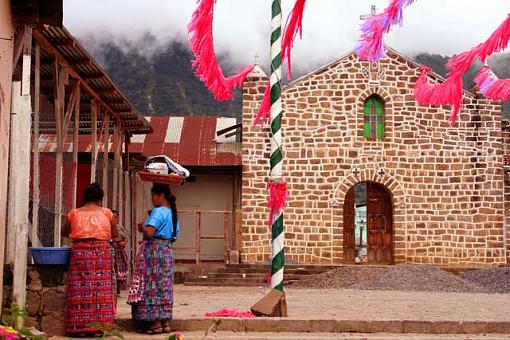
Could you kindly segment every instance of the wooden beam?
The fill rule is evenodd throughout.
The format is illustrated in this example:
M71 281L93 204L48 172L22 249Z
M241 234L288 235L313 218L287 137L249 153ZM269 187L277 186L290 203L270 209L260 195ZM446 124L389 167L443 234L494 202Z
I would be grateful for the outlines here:
M21 306L26 306L26 287L27 267L29 216L30 182L26 179L30 177L31 139L31 118L32 112L30 91L31 73L31 55L32 45L31 28L26 27L23 46L23 57L21 91L21 96L17 98L21 99L21 110L16 116L17 139L12 139L13 143L17 144L16 155L11 155L11 159L18 158L16 170L10 175L16 177L14 186L9 189L16 192L16 199L14 216L15 248L13 271L13 299L16 305ZM18 317L16 321L17 328L23 326L23 318Z
M97 103L95 99L91 99L91 115L92 113L91 122L92 122L91 126L92 132L91 130L92 135L91 137L92 147L91 154L92 152L91 159L91 181L92 183L96 182L97 157L98 156L97 151L97 142L98 138L97 133L97 126L98 110Z
M72 164L73 170L72 180L73 178L72 199L72 208L76 210L77 200L77 193L78 171L78 146L79 148L78 141L79 132L80 114L80 106L81 96L80 83L78 80L77 85L77 91L76 100L74 106L74 120L73 143L73 160Z
M15 70L24 47L24 43L26 39L27 29L28 29L27 25L22 27L16 30L16 37L14 42L13 55L13 71Z
M112 202L112 208L118 211L119 193L119 159L120 129L121 128L118 120L114 120L114 132L113 143L114 159L113 182L113 188L112 195L113 193Z
M54 238L54 246L61 246L62 213L63 195L62 189L63 175L63 152L64 142L63 138L64 134L64 106L65 88L64 84L65 72L64 68L59 67L57 60L55 66L55 116L57 132L56 172L55 179L55 195Z
M62 136L64 144L67 140L67 133L69 129L71 119L72 115L75 110L75 108L78 98L78 96L80 92L80 80L77 80L73 87L73 89L70 97L68 101L67 107L64 120L63 132L63 136Z
M33 130L34 139L33 154L33 173L32 177L33 189L33 195L32 202L33 200L32 217L32 229L31 238L32 246L40 246L38 235L39 225L40 188L39 151L39 146L40 108L40 70L41 64L40 51L40 47L36 42L35 47L35 63L34 86L34 97Z
M108 113L105 113L105 120L103 146L104 150L103 151L103 166L102 183L102 187L105 193L103 201L103 206L108 207L108 191L109 193L108 187L109 181L108 183L109 161L109 144L110 134L109 123L110 117Z
M100 105L106 109L112 116L120 118L120 115L118 114L95 92L71 66L71 65L63 55L47 40L41 32L35 30L33 33L34 38L46 52L54 56L58 62L64 66L70 67L69 71L72 77L78 80L82 80L82 89L88 93L90 97L94 98L98 103Z

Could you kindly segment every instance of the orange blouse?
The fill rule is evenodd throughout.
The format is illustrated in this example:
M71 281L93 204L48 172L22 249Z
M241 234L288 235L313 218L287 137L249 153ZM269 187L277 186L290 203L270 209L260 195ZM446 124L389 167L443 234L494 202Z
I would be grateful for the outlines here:
M72 241L83 239L94 239L107 241L111 239L111 225L110 223L113 217L113 214L110 209L102 208L99 210L88 210L74 209L68 214L68 218L71 225L71 230L70 237Z

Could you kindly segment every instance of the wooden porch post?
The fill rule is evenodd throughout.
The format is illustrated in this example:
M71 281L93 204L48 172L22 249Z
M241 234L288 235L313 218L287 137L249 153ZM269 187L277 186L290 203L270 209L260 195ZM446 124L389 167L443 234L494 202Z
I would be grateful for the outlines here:
M91 99L91 156L91 183L96 182L97 154L97 128L98 110L97 103L95 99Z
M117 118L114 121L114 132L113 143L114 159L113 182L113 197L112 208L118 210L119 208L119 184L120 180L119 175L120 149L119 147L121 143L120 136L120 122Z
M40 195L40 179L39 160L40 162L39 153L39 139L40 131L39 133L40 119L40 68L41 64L40 55L40 47L36 42L35 47L35 54L34 95L33 132L34 135L33 140L33 169L32 182L33 186L32 209L32 227L31 238L32 246L40 246L38 235L39 225L38 227L39 217Z
M105 193L103 201L103 206L108 207L108 174L109 168L108 170L109 161L108 156L109 158L109 150L110 128L110 117L107 111L104 112L105 118L105 122L103 144L103 168L102 183L102 187Z
M11 154L11 159L17 159L15 165L18 165L11 174L14 179L11 191L15 192L13 223L10 227L13 228L15 240L15 246L13 272L13 300L19 306L25 307L26 295L26 283L27 265L29 214L30 182L26 179L30 177L31 135L31 113L32 113L30 92L31 70L32 28L26 28L24 39L21 90L21 97L20 94L20 85L13 86L13 127L16 131L13 140L15 154ZM17 321L18 326L22 325L23 321L20 317Z
M65 70L59 66L57 61L55 61L55 110L56 132L57 145L56 160L55 190L54 225L54 246L61 246L61 231L62 223L61 219L62 211L62 191L63 169L63 146L64 104L65 89L64 80Z
M80 111L81 89L79 83L78 85L76 102L74 106L74 120L73 143L73 159L72 163L73 169L72 180L73 178L72 201L72 208L75 209L77 204L77 193L78 171L78 144L80 116Z
M60 67L56 61L55 66L55 82L56 84L55 113L57 132L56 174L55 183L55 211L54 246L60 246L62 243L61 231L62 227L63 197L63 157L64 149L67 138L67 133L79 94L80 84L79 80L75 82L73 89L66 108L64 103L65 97L65 84L69 82L67 69Z

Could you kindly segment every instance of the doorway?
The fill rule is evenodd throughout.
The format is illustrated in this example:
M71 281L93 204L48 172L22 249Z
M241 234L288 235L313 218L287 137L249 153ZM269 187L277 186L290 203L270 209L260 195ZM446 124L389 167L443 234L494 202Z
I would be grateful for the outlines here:
M374 182L363 182L357 184L350 189L345 198L343 211L344 219L343 246L345 263L368 264L393 264L393 220L392 197L390 192L383 186Z

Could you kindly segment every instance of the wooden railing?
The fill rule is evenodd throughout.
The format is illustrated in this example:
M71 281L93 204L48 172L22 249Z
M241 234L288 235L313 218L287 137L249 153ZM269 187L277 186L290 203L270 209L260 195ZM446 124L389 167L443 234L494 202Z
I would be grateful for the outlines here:
M224 240L225 248L224 255L225 253L225 261L231 252L231 235L234 225L233 211L221 210L189 210L183 209L178 211L180 215L187 214L195 214L195 245L192 247L174 247L174 251L189 252L194 252L197 269L197 273L201 273L201 268L202 258L201 253L202 249L201 242L203 240ZM202 235L202 216L205 214L222 214L224 217L224 224L223 235L207 236Z

